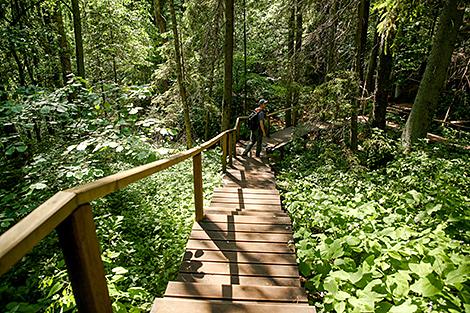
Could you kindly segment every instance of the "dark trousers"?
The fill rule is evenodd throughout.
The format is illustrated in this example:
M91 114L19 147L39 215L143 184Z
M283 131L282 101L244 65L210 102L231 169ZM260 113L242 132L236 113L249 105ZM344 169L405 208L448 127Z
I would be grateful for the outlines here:
M255 144L256 144L256 156L259 157L261 152L262 146L262 133L260 129L256 129L258 130L251 131L250 138L250 142L243 153L244 156L245 154L245 157Z

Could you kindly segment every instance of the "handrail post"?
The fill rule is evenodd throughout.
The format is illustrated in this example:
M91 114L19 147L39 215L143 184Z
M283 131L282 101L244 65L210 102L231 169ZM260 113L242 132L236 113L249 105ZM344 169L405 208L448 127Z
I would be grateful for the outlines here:
M221 138L222 154L222 172L226 172L227 162L227 135L225 135Z
M57 227L57 231L59 236L59 241L62 249L78 310L80 312L112 313L112 308L110 299L98 241L91 207L88 203L80 206Z
M233 131L232 136L233 134L232 139L231 145L232 144L233 157L236 158L237 154L236 146L237 142L237 135L236 131L237 130Z
M229 161L229 166L232 166L233 164L233 148L232 139L233 135L232 132L229 132L227 136L227 141Z
M195 220L198 222L202 220L204 215L203 202L203 190L202 167L202 156L200 152L193 157L193 168L194 190L195 216Z

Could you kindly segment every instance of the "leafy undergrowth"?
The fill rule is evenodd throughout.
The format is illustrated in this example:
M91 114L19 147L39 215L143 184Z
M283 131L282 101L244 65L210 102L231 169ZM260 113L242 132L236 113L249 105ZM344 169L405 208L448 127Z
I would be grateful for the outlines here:
M162 295L169 280L175 279L194 217L192 170L192 162L188 160L104 198L92 203L108 284L114 312L148 312L154 298ZM2 277L0 284L0 311L5 313L14 312L76 312L75 303L56 235L52 233L18 264ZM134 166L133 162L118 160L108 165L102 162L89 162L74 169L68 169L58 166L48 169L56 174L59 179L66 179L68 172L71 179L75 175L86 181L93 179L97 170L100 175L116 172ZM221 182L219 150L212 150L205 153L203 158L205 198L207 202L211 196L213 188ZM19 208L27 201L32 202L30 207L34 207L45 195L38 198L33 196L41 191L46 194L53 184L53 176L50 171L46 176L52 180L35 183L33 187L22 186L24 199L15 203L15 207ZM3 223L17 219L17 212L3 211ZM23 206L22 216L27 213ZM37 171L44 174L45 168ZM62 175L56 172L66 171ZM86 175L82 178L83 170Z
M395 157L385 166L377 166L375 161L374 169L348 164L348 159L339 146L327 142L317 141L309 143L308 149L301 149L293 146L287 158L279 164L278 184L281 188L285 206L292 218L301 273L306 279L305 285L311 297L311 301L322 311L334 312L470 312L470 231L469 227L470 211L470 157L468 153L451 151L442 146L422 147L407 155L395 151Z

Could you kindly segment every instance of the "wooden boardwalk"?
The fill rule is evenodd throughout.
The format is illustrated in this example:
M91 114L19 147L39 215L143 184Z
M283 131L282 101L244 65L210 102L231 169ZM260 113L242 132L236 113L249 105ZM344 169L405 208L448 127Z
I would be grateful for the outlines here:
M215 189L210 206L205 209L205 218L200 222L194 224L177 280L169 283L163 298L156 299L151 313L185 312L198 313L202 312L219 313L313 313L316 309L308 306L306 294L301 286L292 237L290 219L281 207L279 192L275 188L274 174L262 159L236 157L224 178L224 187Z

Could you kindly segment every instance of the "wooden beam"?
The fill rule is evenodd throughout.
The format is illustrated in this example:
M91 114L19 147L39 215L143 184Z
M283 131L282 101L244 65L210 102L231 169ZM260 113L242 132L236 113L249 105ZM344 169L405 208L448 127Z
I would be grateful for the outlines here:
M204 201L203 194L203 189L202 166L202 157L200 152L193 157L193 169L194 191L195 215L195 220L198 221L202 220L204 216L203 199Z
M112 313L112 309L107 286L104 269L101 259L101 255L91 208L88 203L77 208L57 229L59 235L59 239L67 266L68 272L72 285L73 291L79 312Z
M77 206L74 192L59 192L42 204L36 209L4 233L0 238L0 275L5 273L40 241L51 232L64 220L70 215Z

